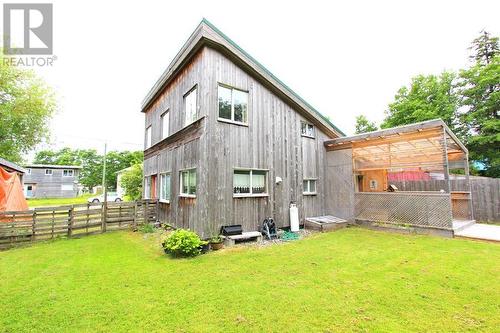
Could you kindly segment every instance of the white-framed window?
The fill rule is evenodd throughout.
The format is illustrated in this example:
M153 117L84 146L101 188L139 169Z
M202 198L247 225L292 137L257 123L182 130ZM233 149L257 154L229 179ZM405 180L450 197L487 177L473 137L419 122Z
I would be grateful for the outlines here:
M152 127L150 126L146 128L146 130L145 137L146 135L145 141L146 149L150 147L151 147L152 143Z
M64 171L63 169L63 177L73 177L74 175L74 170L69 170L65 169Z
M190 124L196 120L197 116L197 86L196 86L190 90L184 97L185 113L185 126L189 125Z
M169 111L167 110L166 112L162 114L160 118L161 130L161 138L164 139L169 136Z
M180 171L180 195L182 196L195 197L196 195L197 180L196 177L196 169L190 169L188 170L184 170Z
M248 92L240 90L220 84L218 86L218 97L219 119L225 121L231 121L231 122L247 124L248 120Z
M312 138L316 137L315 136L315 130L313 125L302 121L301 124L301 135L304 136Z
M170 201L171 191L171 174L169 173L163 173L161 174L160 175L160 201L164 202L168 202Z
M32 172L31 168L27 168L29 169L26 169L26 173L29 174L31 174L31 170Z
M53 170L51 169L45 169L45 175L50 175L50 177L53 173Z
M250 169L235 169L233 176L233 196L237 197L254 196L265 196L268 194L267 187L267 175L268 171L264 170Z
M315 179L304 179L303 182L303 194L306 195L312 195L317 194L317 180Z
M74 189L74 188L73 184L62 184L61 186L61 190L64 191L73 191Z
M146 176L144 179L144 188L143 195L144 199L149 199L151 198L152 180L151 176Z

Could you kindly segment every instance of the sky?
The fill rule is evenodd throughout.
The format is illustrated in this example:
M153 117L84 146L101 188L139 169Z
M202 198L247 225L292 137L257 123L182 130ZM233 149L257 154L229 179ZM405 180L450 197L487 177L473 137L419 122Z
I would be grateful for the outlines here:
M54 12L54 54L57 58L52 67L33 67L55 90L59 109L51 121L52 140L37 149L70 147L103 149L104 142L108 142L108 149L125 150L141 150L143 146L144 116L140 111L141 101L204 16L318 110L331 119L333 123L347 134L354 133L355 116L363 114L373 121L380 122L388 105L400 87L409 83L411 77L420 74L438 74L444 70L458 70L467 66L470 42L484 29L498 36L500 32L500 1L257 1L91 1L52 1Z

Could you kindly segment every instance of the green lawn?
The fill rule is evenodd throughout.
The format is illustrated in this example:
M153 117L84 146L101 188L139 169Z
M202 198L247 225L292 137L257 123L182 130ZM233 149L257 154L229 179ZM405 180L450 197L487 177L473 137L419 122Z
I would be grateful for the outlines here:
M86 331L125 332L145 331L210 332L233 331L316 332L361 331L378 332L497 331L500 326L500 248L498 244L420 236L399 235L356 228L350 228L331 233L315 235L304 240L261 248L239 248L212 253L192 259L172 259L164 256L154 240L156 236L125 232L115 232L78 239L64 240L0 252L0 332L34 331L47 332Z
M79 197L69 198L46 198L28 199L27 201L30 208L38 207L57 206L65 205L82 204L87 203L88 198L95 195L89 194L85 194Z

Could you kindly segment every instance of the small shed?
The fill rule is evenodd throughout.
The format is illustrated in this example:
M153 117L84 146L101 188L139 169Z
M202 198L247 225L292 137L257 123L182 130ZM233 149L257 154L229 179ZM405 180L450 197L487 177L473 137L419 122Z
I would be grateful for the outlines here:
M28 210L28 206L23 193L22 181L25 170L21 167L14 163L1 158L0 159L0 211ZM6 222L6 219L1 219L0 222Z
M469 167L467 149L443 121L439 119L414 124L329 140L324 143L328 152L349 150L352 161L352 183L354 187L354 218L359 221L380 222L452 230L454 220L472 220L473 216L469 184L468 191L459 191L452 188L450 181L450 173L461 173L469 183ZM436 191L402 191L392 182L400 178L423 180L430 179L430 173L442 173L444 178L443 187Z

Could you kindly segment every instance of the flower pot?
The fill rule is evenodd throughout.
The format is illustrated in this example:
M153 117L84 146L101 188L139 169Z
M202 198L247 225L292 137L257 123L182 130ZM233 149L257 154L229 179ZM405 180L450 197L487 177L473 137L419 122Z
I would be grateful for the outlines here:
M211 242L210 245L211 249L217 251L215 250L219 250L223 248L224 247L224 243L223 242L219 242L215 243L216 242Z

